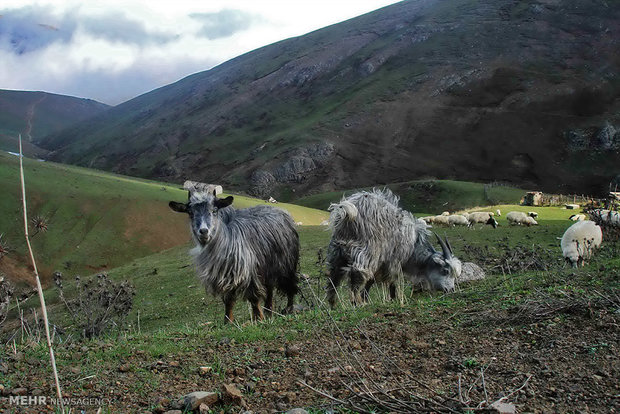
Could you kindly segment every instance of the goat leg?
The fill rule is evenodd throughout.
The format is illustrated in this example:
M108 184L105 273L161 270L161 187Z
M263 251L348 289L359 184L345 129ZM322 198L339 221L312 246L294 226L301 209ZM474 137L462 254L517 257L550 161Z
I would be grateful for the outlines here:
M375 279L371 279L367 281L363 291L362 294L362 299L364 303L368 303L370 299L369 292L371 288L374 284L375 283Z
M287 296L287 305L285 309L285 314L289 314L293 313L294 307L294 299L295 293L288 293Z
M395 300L397 296L397 288L395 283L390 283L389 288L390 299L393 300Z
M255 321L264 319L264 315L261 308L260 303L258 299L253 299L252 301L251 299L252 315L252 319Z
M233 310L233 308L235 304L235 300L234 295L227 295L223 297L223 301L225 306L225 316L224 321L225 323L229 323L234 321Z
M273 311L273 287L267 287L267 295L265 301L265 305L266 313L270 316L274 315L273 314L272 309Z

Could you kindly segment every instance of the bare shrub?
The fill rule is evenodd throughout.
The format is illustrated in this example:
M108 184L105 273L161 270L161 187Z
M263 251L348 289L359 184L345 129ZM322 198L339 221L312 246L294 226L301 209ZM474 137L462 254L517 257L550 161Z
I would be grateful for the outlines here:
M39 233L43 232L47 232L49 223L47 219L43 216L38 215L31 219L31 223L34 229L34 233L30 236L33 237Z
M71 299L65 298L62 276L61 272L55 272L53 276L55 285L58 289L60 298L65 305L84 338L96 337L112 327L121 327L124 323L133 306L134 287L127 281L115 282L109 279L106 273L102 273L83 282L78 275L75 279L75 297Z
M523 245L509 246L507 242L502 241L497 243L493 250L487 245L482 247L472 245L464 247L467 255L473 262L478 263L490 273L499 273L510 274L528 271L548 271L557 266L560 262L558 258L559 256L550 249L544 248L540 245L525 246Z

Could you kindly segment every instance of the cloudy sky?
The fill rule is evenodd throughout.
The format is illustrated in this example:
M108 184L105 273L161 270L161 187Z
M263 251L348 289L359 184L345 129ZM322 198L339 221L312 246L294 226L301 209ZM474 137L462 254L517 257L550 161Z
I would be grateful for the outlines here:
M1 0L0 5L0 89L37 90L88 98L114 105L199 71L203 71L243 53L285 38L301 35L396 2L392 0L109 0Z

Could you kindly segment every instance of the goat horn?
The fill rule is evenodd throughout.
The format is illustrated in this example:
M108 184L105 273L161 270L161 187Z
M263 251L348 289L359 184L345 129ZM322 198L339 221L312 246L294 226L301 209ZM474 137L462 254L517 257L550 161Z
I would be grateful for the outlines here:
M435 233L434 233L442 249L443 255L445 258L449 258L451 255L451 254L444 240L443 240Z
M449 250L451 254L452 256L453 254L453 250L450 244L448 239L446 238L448 237L445 237L445 241Z

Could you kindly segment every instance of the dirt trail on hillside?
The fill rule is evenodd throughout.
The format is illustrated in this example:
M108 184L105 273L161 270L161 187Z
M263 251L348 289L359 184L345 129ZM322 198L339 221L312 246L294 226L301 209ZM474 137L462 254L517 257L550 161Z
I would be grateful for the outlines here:
M27 125L25 131L24 129L24 134L27 138L29 142L32 142L32 135L31 135L33 124L32 122L35 114L36 106L46 99L46 96L44 96L38 100L33 102L28 108L26 115L26 121Z

